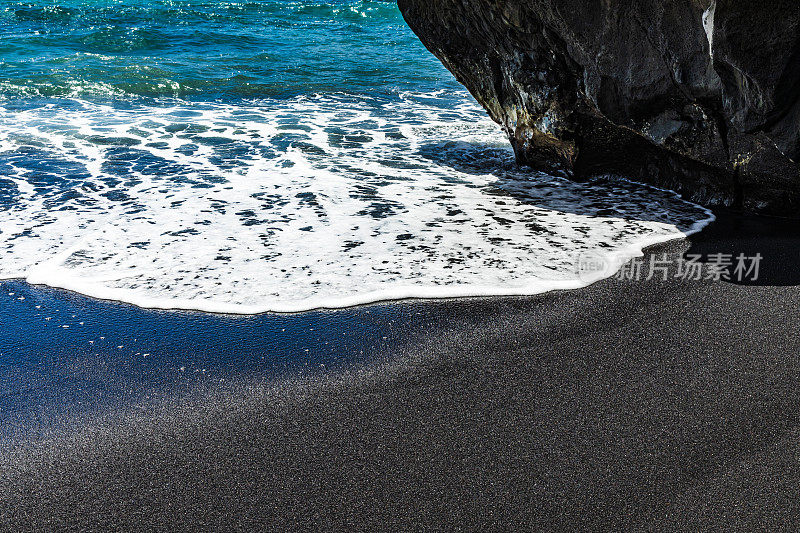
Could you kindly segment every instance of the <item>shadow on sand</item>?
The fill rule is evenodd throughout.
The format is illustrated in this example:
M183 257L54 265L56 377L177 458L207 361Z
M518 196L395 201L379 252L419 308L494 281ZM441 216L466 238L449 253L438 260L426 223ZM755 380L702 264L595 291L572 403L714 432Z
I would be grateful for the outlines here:
M699 255L705 260L716 254L731 256L733 260L741 254L750 259L760 255L758 278L746 277L739 281L732 271L732 267L728 271L728 282L742 285L763 286L793 286L800 285L800 221L749 215L723 210L716 210L717 220L701 232L690 237L691 248L686 252L687 258L690 254Z

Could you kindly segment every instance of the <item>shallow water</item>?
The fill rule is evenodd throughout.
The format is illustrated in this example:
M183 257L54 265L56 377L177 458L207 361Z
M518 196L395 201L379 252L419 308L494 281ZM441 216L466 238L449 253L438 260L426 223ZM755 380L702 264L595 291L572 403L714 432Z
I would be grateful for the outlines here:
M223 315L189 311L164 311L141 309L123 303L98 300L73 293L11 281L0 281L0 403L0 450L6 438L43 431L68 423L79 423L130 405L151 406L161 401L189 394L198 387L223 389L232 383L272 383L278 378L303 376L309 380L322 373L402 353L405 344L436 330L441 320L430 306L405 306L379 305L343 310L289 314L264 314L253 316Z
M580 255L601 254L612 269L647 245L700 228L709 212L667 193L616 179L580 183L516 168L503 133L406 28L393 1L286 2L277 0L245 3L154 1L13 3L0 14L3 33L0 79L0 275L150 307L185 308L225 312L295 311L396 298L532 293L587 284L575 269Z

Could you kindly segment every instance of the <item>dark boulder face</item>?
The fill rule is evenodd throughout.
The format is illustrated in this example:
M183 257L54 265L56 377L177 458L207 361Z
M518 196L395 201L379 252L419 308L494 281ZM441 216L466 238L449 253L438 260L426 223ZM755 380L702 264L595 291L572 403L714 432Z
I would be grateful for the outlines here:
M399 6L409 26L506 131L520 163L543 169L562 169L578 178L612 172L679 191L688 198L707 205L723 205L770 214L800 217L800 178L797 162L800 139L800 3L796 0L755 2L734 0L399 0Z

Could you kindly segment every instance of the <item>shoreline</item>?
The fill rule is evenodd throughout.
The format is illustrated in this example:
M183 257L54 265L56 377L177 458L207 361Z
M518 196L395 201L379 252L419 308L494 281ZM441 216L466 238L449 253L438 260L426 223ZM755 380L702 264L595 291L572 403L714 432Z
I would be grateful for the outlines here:
M171 312L195 312L215 315L252 316L272 314L279 315L288 315L312 312L344 310L373 305L389 305L415 301L444 300L454 300L497 297L528 297L555 291L582 289L598 281L611 277L630 260L645 255L648 248L673 241L685 239L702 231L716 220L715 211L685 199L675 191L617 176L597 176L597 178L609 178L633 184L652 190L668 193L675 198L706 212L707 218L698 221L679 235L658 235L636 241L607 254L605 264L612 267L602 274L587 280L582 278L562 280L535 279L527 287L467 286L402 286L349 296L321 299L322 303L308 304L297 302L290 305L272 303L255 305L216 303L192 300L169 299L163 300L155 298L124 296L125 289L105 289L103 294L80 282L53 284L38 280L36 276L29 282L30 277L0 277L0 283L5 281L25 283L33 287L59 290L104 302L126 304L142 310L155 310ZM588 253L598 255L599 249ZM108 295L109 291L117 295Z
M680 256L691 251L719 252L758 245L765 258L765 278L751 285L712 281L606 279L583 289L522 297L398 304L402 334L391 342L385 359L299 378L265 382L244 377L227 381L230 388L199 390L195 400L166 395L157 408L133 411L108 425L56 436L6 457L0 483L0 524L25 527L79 524L88 529L141 524L278 529L289 527L380 529L380 525L591 529L731 527L797 523L800 513L800 416L800 337L800 280L796 279L800 242L798 228L755 220L722 213L717 224L687 240L658 245L647 253Z

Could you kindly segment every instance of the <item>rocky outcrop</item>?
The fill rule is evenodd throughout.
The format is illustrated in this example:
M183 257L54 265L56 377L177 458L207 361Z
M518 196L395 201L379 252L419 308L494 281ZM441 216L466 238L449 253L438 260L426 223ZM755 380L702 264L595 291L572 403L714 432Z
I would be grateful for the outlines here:
M560 168L578 178L603 173L616 173L680 191L688 198L709 205L721 205L774 214L800 216L800 176L797 163L800 147L800 4L795 0L558 0L399 0L400 9L412 30L505 129L520 163L546 169Z

